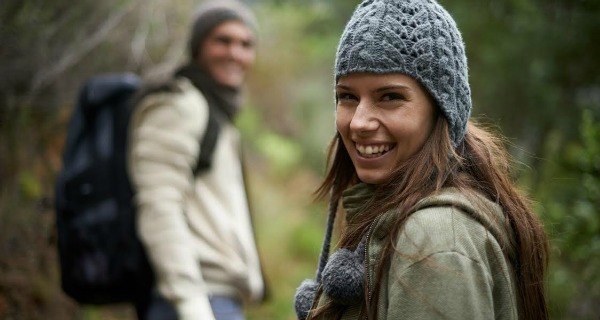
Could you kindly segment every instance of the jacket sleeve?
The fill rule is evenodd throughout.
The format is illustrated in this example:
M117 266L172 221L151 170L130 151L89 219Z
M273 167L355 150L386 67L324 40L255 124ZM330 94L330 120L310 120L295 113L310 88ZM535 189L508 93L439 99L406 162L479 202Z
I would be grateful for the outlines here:
M417 211L409 217L398 236L395 253L392 257L388 281L389 319L423 319L494 319L494 281L488 264L493 258L488 255L488 243L490 238L485 228L467 215L463 211L451 206L434 206Z
M201 274L198 258L192 247L193 237L188 227L185 214L185 204L186 194L192 191L193 185L192 169L195 164L199 150L199 138L206 126L208 108L204 99L199 94L185 93L159 94L145 98L136 109L131 124L129 146L129 166L130 174L136 193L136 202L138 211L137 228L156 275L158 288L161 294L175 306L181 319L214 319L206 292L206 287Z
M493 282L485 266L458 252L447 251L432 254L414 263L400 273L390 272L390 293L387 319L494 319L494 313L492 291Z

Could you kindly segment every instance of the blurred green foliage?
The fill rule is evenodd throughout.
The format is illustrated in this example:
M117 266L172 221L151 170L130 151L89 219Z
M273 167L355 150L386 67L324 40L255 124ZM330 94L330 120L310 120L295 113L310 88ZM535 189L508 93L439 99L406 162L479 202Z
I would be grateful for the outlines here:
M535 198L538 202L538 212L542 215L552 240L552 258L549 290L553 314L559 318L573 317L578 318L586 318L598 313L598 303L600 296L600 123L588 109L583 113L579 133L580 141L567 143L566 147L560 143L564 141L558 133L546 144L546 161L541 169L541 177L535 192Z
M197 2L190 0L96 0L66 1L0 1L0 72L5 76L0 79L0 319L131 319L133 310L125 306L106 308L79 308L60 293L51 208L53 178L59 169L65 129L78 86L91 74L129 70L150 78L165 74L184 59L189 16ZM595 319L600 311L600 119L600 0L469 0L441 1L455 18L466 42L474 104L474 116L497 124L510 140L510 151L521 165L515 167L516 178L532 197L551 238L551 263L548 291L552 319ZM249 319L293 319L292 298L296 287L304 278L313 277L324 229L325 205L311 198L324 172L325 150L334 132L333 63L339 35L358 0L249 0L256 10L260 23L257 62L249 80L247 106L237 120L247 147L252 205L256 214L257 237L273 295L269 303L249 309Z

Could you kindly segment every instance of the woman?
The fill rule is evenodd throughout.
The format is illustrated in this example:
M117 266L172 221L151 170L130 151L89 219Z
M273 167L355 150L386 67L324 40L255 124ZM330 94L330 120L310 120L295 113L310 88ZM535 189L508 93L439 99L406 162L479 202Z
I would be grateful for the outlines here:
M543 286L547 263L547 240L541 224L529 207L527 198L519 193L510 178L508 157L498 138L470 120L471 101L465 52L460 33L450 15L435 0L366 0L358 7L345 28L338 48L335 68L337 133L330 148L328 173L318 192L321 197L331 194L329 221L316 279L303 282L296 294L296 310L300 319L518 319L547 319L547 312ZM346 215L339 243L340 249L328 258L329 244L338 202L342 203Z

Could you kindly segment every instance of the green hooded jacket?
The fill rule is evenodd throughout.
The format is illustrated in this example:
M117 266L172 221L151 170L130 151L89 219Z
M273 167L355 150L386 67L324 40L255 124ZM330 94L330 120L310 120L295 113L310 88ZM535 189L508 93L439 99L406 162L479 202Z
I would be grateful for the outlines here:
M514 270L510 262L514 254L514 238L498 205L479 195L466 196L455 189L444 189L440 192L419 201L401 229L396 240L395 252L383 271L377 303L377 319L518 319L518 312ZM390 210L377 218L369 228L365 258L367 290L371 300L376 279L375 271L380 260L386 236L391 232L396 214L396 210ZM360 184L345 191L342 200L346 215L346 222L350 224L373 194L373 187L365 184ZM347 307L341 319L359 319L364 315L361 304ZM325 293L319 297L318 306L323 306L330 300ZM329 319L324 315L319 319Z

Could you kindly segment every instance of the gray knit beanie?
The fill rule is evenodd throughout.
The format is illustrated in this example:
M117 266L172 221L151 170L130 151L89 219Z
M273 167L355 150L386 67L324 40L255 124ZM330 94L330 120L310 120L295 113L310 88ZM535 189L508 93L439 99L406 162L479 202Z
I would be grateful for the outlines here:
M454 146L458 146L463 140L471 110L471 99L465 50L461 35L453 19L443 7L433 0L365 0L357 8L346 26L339 43L335 65L335 82L342 76L357 72L386 73L403 73L416 79L427 89L449 122L449 133Z
M191 29L189 42L188 42L190 58L193 60L197 57L200 45L213 28L226 21L235 20L243 22L256 33L257 31L257 20L250 8L241 2L236 0L211 0L201 4L196 11L193 25Z

